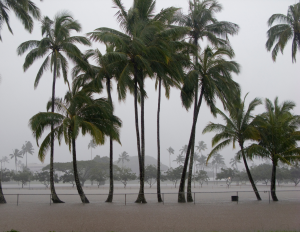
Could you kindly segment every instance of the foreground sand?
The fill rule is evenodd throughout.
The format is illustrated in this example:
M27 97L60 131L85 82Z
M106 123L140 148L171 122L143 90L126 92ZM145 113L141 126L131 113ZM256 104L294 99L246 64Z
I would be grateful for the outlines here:
M268 194L269 187L259 186L263 200L259 202L255 200L254 193L241 191L251 191L249 186L238 187L234 186L229 189L224 187L206 186L202 189L193 189L196 193L196 203L181 204L176 203L177 195L177 189L164 187L162 192L169 193L164 195L165 203L161 204L156 203L156 196L152 194L146 195L148 203L143 205L133 203L136 198L136 194L130 195L139 191L136 185L125 190L119 187L115 191L116 195L113 203L103 203L107 196L102 194L107 194L107 187L98 189L94 188L85 188L84 191L88 194L98 194L96 195L87 195L92 204L81 204L78 196L61 194L74 194L77 190L70 188L58 188L57 191L65 204L50 204L49 195L19 195L18 207L16 202L17 196L7 194L48 194L50 190L34 190L4 189L8 203L0 206L0 232L15 229L23 232L32 231L106 231L230 231L246 231L295 230L300 231L300 191L282 191L299 189L292 187L278 188L279 202L273 202L269 203ZM238 190L240 200L238 204L230 201L231 195L235 195ZM155 193L155 189L146 189L147 193ZM125 207L125 195L120 193L127 193ZM209 193L213 191L219 193Z

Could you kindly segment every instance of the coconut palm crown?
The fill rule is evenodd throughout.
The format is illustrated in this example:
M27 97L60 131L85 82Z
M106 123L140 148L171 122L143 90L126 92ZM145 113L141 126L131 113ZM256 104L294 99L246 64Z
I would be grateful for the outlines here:
M13 34L13 31L10 25L10 19L9 15L10 11L13 11L18 19L20 20L24 27L27 31L32 32L33 28L33 23L34 25L33 19L40 19L41 14L39 9L32 1L28 0L0 0L0 41L2 41L1 32L2 27L4 23L6 24L9 31Z
M300 3L298 3L293 5L289 6L288 10L287 15L281 14L274 14L269 18L268 22L268 26L271 27L267 32L268 39L266 43L266 47L267 51L272 51L272 58L275 62L279 51L282 53L288 41L292 39L292 62L296 62L296 56L297 52L300 48ZM272 26L276 22L280 23Z

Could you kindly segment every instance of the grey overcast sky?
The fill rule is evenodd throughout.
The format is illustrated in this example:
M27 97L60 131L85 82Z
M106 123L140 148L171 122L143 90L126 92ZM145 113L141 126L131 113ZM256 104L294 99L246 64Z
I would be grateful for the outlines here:
M291 43L287 44L284 54L279 54L276 63L272 61L270 52L265 49L267 26L267 20L274 13L287 13L288 6L296 3L296 0L218 0L223 6L223 11L217 14L217 19L237 23L240 27L239 35L229 38L236 53L235 59L241 66L241 73L233 78L241 85L243 96L249 91L248 102L256 97L274 99L277 95L280 101L289 100L296 102L295 114L300 114L300 103L298 91L300 85L299 68L299 63L292 63L291 54ZM41 39L40 22L35 22L34 29L31 34L24 30L20 23L11 12L11 25L15 35L10 34L4 25L1 32L3 40L0 44L0 73L2 77L0 88L1 123L0 138L1 143L0 157L10 155L13 149L20 149L26 140L32 141L36 154L28 156L28 163L41 163L37 158L38 148L28 126L29 119L38 112L45 111L47 102L51 96L52 76L51 71L46 72L35 90L33 86L36 74L43 60L38 61L24 73L22 67L26 55L17 56L16 49L23 41ZM34 0L43 14L52 18L59 11L66 10L72 13L75 19L82 24L82 35L100 27L119 28L114 16L117 10L113 8L111 0L46 0L42 2ZM187 112L182 106L180 100L180 91L172 88L170 100L162 97L161 114L161 147L162 163L168 164L168 154L166 149L171 146L175 151L172 160L179 154L179 149L188 142L192 121L191 111ZM115 107L115 114L122 119L121 138L122 146L114 142L114 159L116 160L121 152L127 151L130 156L137 156L134 118L133 97L128 95L126 102L118 103L116 91L112 94ZM146 140L146 155L157 157L156 133L157 93L155 89L153 80L146 80L146 89L149 98L145 101ZM213 118L205 104L204 103L199 115L197 129L196 142L204 140L208 147L204 154L208 153L211 149L211 140L213 133L202 135L203 128L210 121L216 122L221 120ZM78 160L90 160L90 151L87 147L91 138L88 136L77 138ZM188 0L157 0L156 13L163 8L172 6L179 7L187 14ZM63 142L61 146L55 143L55 162L70 162L72 158L68 148ZM58 79L56 87L56 97L63 97L67 89L62 80ZM93 155L108 156L109 148L108 143L93 150ZM220 152L225 158L227 165L236 152L231 146ZM121 0L128 10L134 0ZM260 114L265 108L260 105L255 112ZM93 48L100 48L103 52L103 45L94 43ZM14 169L14 163L12 159L6 167ZM49 154L44 162L49 164ZM173 167L178 165L172 161ZM25 163L25 158L21 161Z

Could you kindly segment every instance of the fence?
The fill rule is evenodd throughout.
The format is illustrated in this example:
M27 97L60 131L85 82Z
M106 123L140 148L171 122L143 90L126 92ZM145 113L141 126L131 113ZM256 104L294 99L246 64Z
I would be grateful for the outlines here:
M255 195L253 191L225 191L223 192L192 192L193 201L192 204L219 204L228 203L232 201L232 196L237 196L235 204L251 202L255 202L270 203L272 202L270 191L258 191L263 201L257 201ZM8 204L12 203L17 205L21 204L32 203L49 203L49 205L52 205L51 194L5 194L5 197ZM275 192L280 202L281 201L300 202L300 190L279 190ZM126 205L134 203L139 193L116 193L114 195L113 204L120 205ZM163 205L168 204L173 204L177 203L177 199L178 193L168 193L166 192L161 194L163 202L162 203ZM67 203L80 203L80 199L78 194L58 194L61 200ZM108 195L109 194L85 194L91 203L104 203ZM145 193L145 197L148 203L157 203L157 193Z

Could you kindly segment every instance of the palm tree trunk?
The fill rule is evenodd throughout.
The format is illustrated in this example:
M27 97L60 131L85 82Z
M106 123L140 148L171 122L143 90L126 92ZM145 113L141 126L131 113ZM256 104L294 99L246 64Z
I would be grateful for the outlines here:
M257 200L261 200L260 194L259 193L254 182L250 171L248 166L244 152L243 144L240 144L241 149L244 163L248 177L251 184L254 192L257 198Z
M135 67L134 82L134 99L135 117L136 134L137 140L137 145L139 162L140 176L140 187L139 194L135 203L147 203L145 198L144 195L144 163L143 158L141 153L140 144L139 126L138 121L138 116L137 97L137 70Z
M185 192L185 184L186 174L188 162L193 140L193 136L195 131L197 120L201 105L204 92L203 85L201 88L201 92L199 98L198 104L197 106L196 117L194 118L192 128L188 145L188 147L185 159L183 170L180 183L178 195L178 202L183 203L185 203L186 202L185 197L184 190Z
M26 169L27 167L27 151L26 153Z
M161 94L161 79L159 76L159 83L158 98L158 102L157 119L157 147L158 151L157 158L157 194L158 202L162 202L161 192L160 183L160 112Z
M54 185L54 173L53 168L54 164L54 137L52 133L51 134L51 138L50 157L50 180L51 194L53 203L65 203L59 199L56 193ZM56 64L57 60L55 58L54 65L53 81L52 92L52 107L51 111L53 114L54 110L55 90L56 76ZM51 132L52 132L54 128L52 124L51 127Z
M1 184L2 180L2 161L1 163L1 168L0 183L0 204L2 204L6 203L6 202L2 189L2 182Z
M75 181L78 193L80 196L82 203L89 203L88 199L87 199L81 186L80 181L78 175L77 165L76 152L76 146L75 139L72 138L72 145L73 161L73 166Z
M106 202L112 202L113 200L114 185L113 176L113 142L111 136L110 138L110 162L109 167L110 177L110 181L109 194L107 199ZM109 104L110 102L111 107L113 107L112 102L111 93L110 88L111 90L111 85L110 80L111 79L107 78L107 82L106 84L108 96Z
M276 170L277 162L275 161L273 161L272 171L271 184L271 194L273 201L278 201L278 199L276 195Z
M191 190L192 174L193 166L194 156L195 138L196 131L196 127L195 127L192 140L192 144L191 151L189 167L188 179L187 196L187 202L193 202L192 194ZM197 82L195 90L195 94L194 109L193 121L195 120L197 108L198 89L198 79Z

